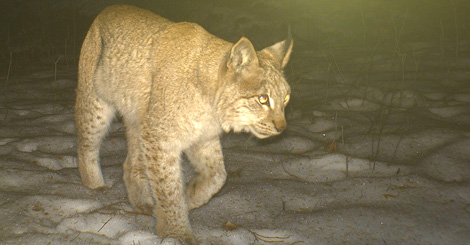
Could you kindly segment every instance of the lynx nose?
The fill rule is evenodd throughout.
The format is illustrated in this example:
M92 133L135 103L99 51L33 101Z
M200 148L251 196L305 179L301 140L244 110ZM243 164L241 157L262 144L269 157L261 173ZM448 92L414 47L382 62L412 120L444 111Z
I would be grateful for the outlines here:
M277 120L273 121L274 126L278 133L280 133L286 129L287 125L286 121L283 117L281 120Z

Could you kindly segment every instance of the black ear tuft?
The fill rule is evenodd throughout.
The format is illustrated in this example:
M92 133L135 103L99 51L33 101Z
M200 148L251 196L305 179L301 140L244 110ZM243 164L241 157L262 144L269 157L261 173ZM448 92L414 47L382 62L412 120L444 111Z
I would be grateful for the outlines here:
M293 47L293 39L292 37L290 25L288 27L288 36L286 40L277 43L273 45L262 50L262 51L271 53L274 58L275 58L281 69L285 67L289 60Z

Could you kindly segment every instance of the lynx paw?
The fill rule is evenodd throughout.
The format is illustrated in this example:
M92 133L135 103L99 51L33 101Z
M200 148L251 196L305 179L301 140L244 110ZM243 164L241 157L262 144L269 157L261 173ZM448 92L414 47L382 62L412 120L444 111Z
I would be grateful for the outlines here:
M206 175L199 175L191 181L187 187L186 193L188 202L188 208L193 209L197 208L207 203L213 195L217 193L221 189L224 184L226 179L226 174L224 169L218 173L214 174L209 177Z
M211 194L206 187L205 183L198 178L197 178L193 180L192 180L187 187L186 194L187 192L188 207L189 209L193 209L198 208L208 202L212 195Z
M175 244L190 245L196 245L198 244L194 238L194 237L190 236L192 237L175 237L174 240L167 244ZM174 238L171 236L168 236L160 238L162 239L161 244L163 244L165 240L169 237ZM165 241L167 242L169 241ZM168 243L164 243L166 244Z
M146 203L143 203L139 204L133 204L132 206L136 212L148 215L151 215L152 213L153 208L153 204Z
M145 196L140 193L141 194L132 194L128 193L128 197L132 207L137 212L145 214L152 215L153 211L154 205L153 199L149 196Z
M101 176L101 178L90 178L82 177L82 184L86 187L90 189L96 190L97 189L103 189L107 187L105 184L104 180Z
M177 239L180 243L186 245L186 244L190 245L194 245L198 244L192 234L192 232L191 228L186 227L185 229L181 227L175 231L174 231L170 233L168 231L167 223L160 219L158 220L157 221L157 234L163 241L164 239L169 237ZM159 224L160 221L160 226Z

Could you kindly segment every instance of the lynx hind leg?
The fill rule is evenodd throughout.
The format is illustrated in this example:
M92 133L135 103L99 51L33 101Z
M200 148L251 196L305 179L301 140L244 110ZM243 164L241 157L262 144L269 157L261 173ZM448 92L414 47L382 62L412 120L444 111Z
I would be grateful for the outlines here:
M127 129L127 140L128 152L126 160L123 167L124 176L124 180L129 200L135 211L147 214L152 214L153 207L155 206L150 190L146 164L140 149L139 142L138 130L130 125L126 123Z
M188 200L188 207L191 209L197 208L203 205L209 201L211 197L219 191L225 183L226 178L226 174L220 142L218 137L215 137L209 141L197 143L185 152L195 170L197 175L189 184L186 191Z
M78 139L77 151L78 159L78 165L83 185L91 189L95 189L106 186L105 185L104 181L99 163L99 152L100 144L106 133L114 115L114 109L105 102L91 94L85 94L78 91L75 109L75 117Z

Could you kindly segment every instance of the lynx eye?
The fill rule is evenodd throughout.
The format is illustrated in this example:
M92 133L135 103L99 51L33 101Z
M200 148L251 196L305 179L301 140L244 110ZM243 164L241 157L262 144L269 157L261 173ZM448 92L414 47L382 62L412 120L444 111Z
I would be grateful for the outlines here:
M290 99L290 94L287 94L284 99L284 103L287 103Z
M265 105L269 105L269 99L268 95L260 95L258 96L258 100L261 104Z

